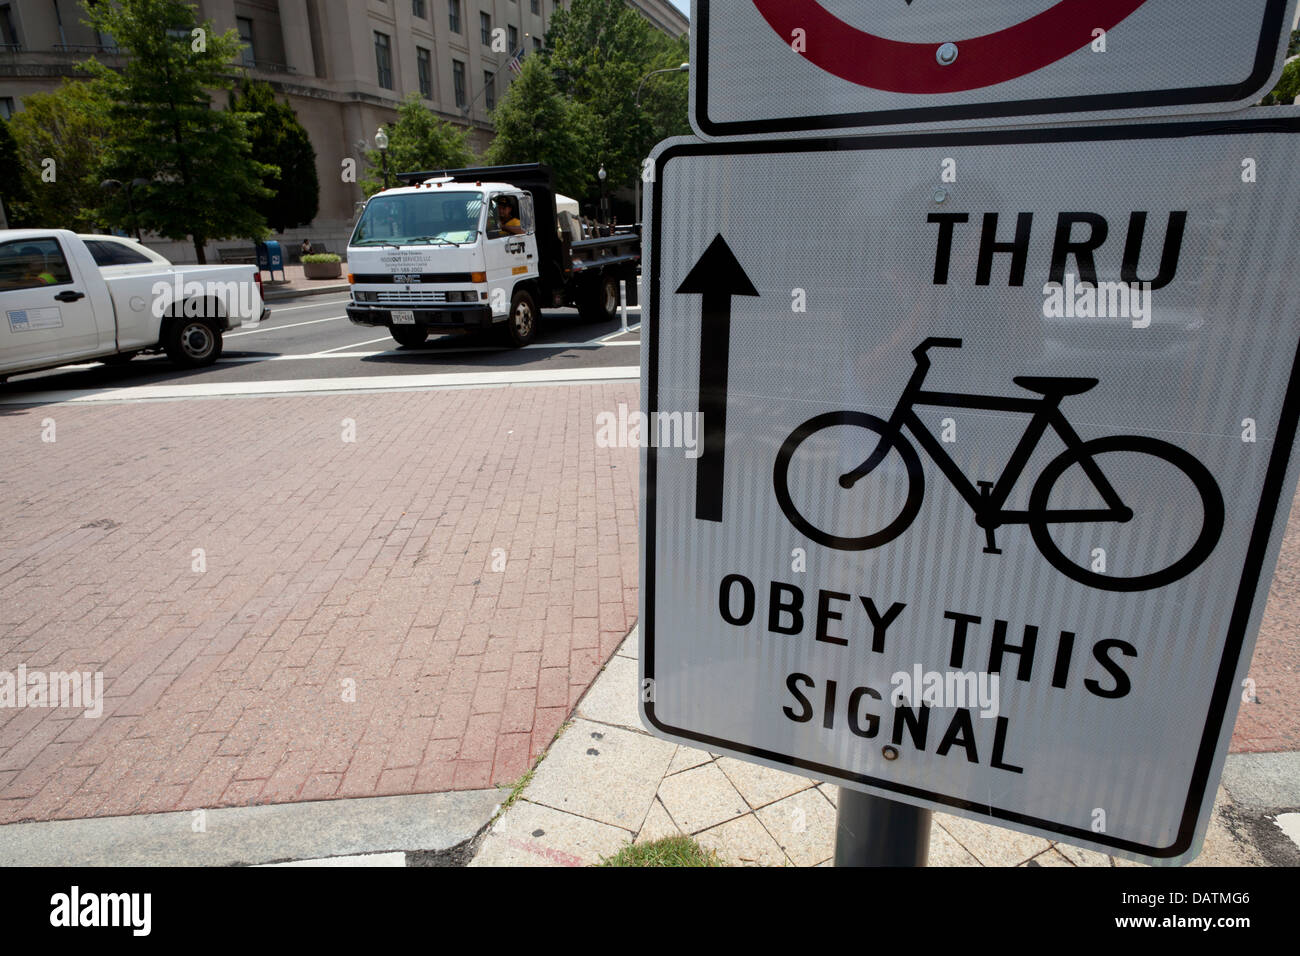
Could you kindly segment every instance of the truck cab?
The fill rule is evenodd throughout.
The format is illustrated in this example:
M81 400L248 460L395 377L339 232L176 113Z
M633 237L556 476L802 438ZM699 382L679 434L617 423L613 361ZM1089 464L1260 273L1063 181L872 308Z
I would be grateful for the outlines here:
M464 185L444 176L410 186L387 190L369 199L347 247L352 300L346 311L355 324L388 327L400 345L419 345L430 332L461 332L498 327L515 344L524 344L532 338L537 317L539 266L534 199L529 192L504 183L479 182Z
M606 229L602 236L585 237L576 219L577 203L556 194L550 169L538 163L434 172L399 173L398 178L406 185L376 193L365 205L348 245L349 279L352 291L347 313L353 324L388 328L398 344L414 347L425 342L429 334L495 330L513 347L527 345L535 335L541 307L576 306L582 318L593 322L614 319L619 299L619 282L629 281L629 304L635 304L635 282L640 263L641 237L635 230Z

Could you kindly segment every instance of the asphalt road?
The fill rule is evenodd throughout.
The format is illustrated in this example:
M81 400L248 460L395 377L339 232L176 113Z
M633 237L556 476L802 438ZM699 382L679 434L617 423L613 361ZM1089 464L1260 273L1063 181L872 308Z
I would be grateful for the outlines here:
M345 317L346 294L304 297L272 303L271 316L257 327L245 327L225 335L224 355L215 366L194 370L177 369L163 356L138 356L126 366L112 367L93 362L17 376L0 386L0 402L62 390L96 390L150 385L284 382L292 380L430 375L479 372L549 373L578 369L623 368L639 365L639 332L620 334L620 322L594 324L582 322L574 309L545 310L534 343L522 350L502 346L493 335L481 334L434 336L422 348L399 347L386 330L355 326ZM629 326L638 326L640 312L629 309Z

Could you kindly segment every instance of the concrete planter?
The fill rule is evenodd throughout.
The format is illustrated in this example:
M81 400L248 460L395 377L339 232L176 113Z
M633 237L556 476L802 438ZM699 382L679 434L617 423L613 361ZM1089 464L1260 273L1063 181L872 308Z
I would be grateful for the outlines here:
M310 280L339 278L341 274L341 262L325 263L303 262L304 277Z

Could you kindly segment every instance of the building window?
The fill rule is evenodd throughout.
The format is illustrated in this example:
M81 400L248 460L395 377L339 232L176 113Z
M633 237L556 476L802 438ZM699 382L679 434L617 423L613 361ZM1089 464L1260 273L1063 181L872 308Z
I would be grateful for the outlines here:
M0 46L15 50L20 48L21 44L13 23L10 4L0 4Z
M256 62L253 30L253 23L251 19L242 17L236 17L238 34L243 47L241 53L242 63L246 66L253 66Z
M14 98L5 96L7 97L0 97L0 118L7 120L13 117L15 111Z
M464 109L467 104L465 64L461 61L457 60L453 60L453 83L456 107Z
M480 24L481 40L482 44L490 46L491 42L491 18L489 14L484 12L480 12Z
M509 47L508 51L512 56L519 51L518 40L518 31L516 27L512 25L508 27L508 35Z
M495 74L490 71L484 71L485 99L486 109L490 111L494 109L496 104L495 95Z
M532 37L532 43L534 52L540 51L542 48L542 44L540 39L536 37Z
M412 12L414 17L422 19L427 18L426 0L412 0Z
M451 32L459 34L462 32L461 25L461 0L448 0L449 28Z
M432 81L431 54L428 49L417 47L417 69L419 85L421 96L427 99L432 99Z
M393 90L393 82L390 39L388 35L375 31L374 36L375 52L378 84L383 88Z
M540 5L539 0L530 0L530 12L536 15L540 13Z

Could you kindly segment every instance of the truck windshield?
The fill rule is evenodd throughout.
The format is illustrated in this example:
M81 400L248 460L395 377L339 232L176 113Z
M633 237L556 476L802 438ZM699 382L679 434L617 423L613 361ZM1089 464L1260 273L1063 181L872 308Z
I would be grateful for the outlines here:
M436 243L440 241L452 243L474 242L477 237L483 202L482 194L475 192L438 192L433 192L378 196L370 200L356 226L350 244L354 246L391 244Z

